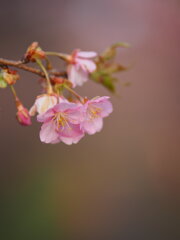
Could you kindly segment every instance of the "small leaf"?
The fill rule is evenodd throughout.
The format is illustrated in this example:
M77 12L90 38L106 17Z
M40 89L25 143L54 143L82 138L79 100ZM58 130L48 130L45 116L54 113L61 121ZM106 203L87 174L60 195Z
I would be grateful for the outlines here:
M4 81L0 81L0 88L6 88L7 87L7 83Z
M128 68L124 66L116 63L111 63L113 64L109 64L105 66L104 67L104 72L108 73L109 74L115 73L116 72L123 71L127 69Z
M131 45L125 42L119 42L114 44L110 47L114 48L121 47L125 48L129 48L130 46Z
M101 71L102 72L94 72L91 74L91 78L95 81L101 84L106 87L106 88L112 92L115 92L115 88L114 83L117 79L112 77L110 74L105 73Z
M113 83L115 79L112 78L108 75L106 75L106 77L105 75L102 83L106 88L112 92L115 92L115 88L114 83Z
M104 60L110 60L116 56L117 48L120 47L127 48L131 46L127 43L121 42L117 42L119 43L116 43L111 46L104 51L101 56Z
M119 42L114 44L105 50L96 60L96 64L97 68L95 72L91 73L90 76L94 81L99 83L103 85L105 87L112 92L115 92L115 84L114 84L117 80L117 78L114 78L113 74L122 71L127 70L127 67L124 66L120 64L114 62L113 59L115 57L117 50L118 47L122 47L126 48L129 47L129 44L121 42Z
M0 88L6 88L7 86L7 84L3 77L2 73L0 73Z

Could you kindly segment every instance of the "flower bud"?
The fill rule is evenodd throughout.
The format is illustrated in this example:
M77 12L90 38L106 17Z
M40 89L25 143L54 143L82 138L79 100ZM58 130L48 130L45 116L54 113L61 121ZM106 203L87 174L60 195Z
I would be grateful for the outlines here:
M18 73L16 72L18 71L8 69L4 69L2 72L2 75L4 80L7 84L11 85L15 84L18 79L19 81L19 77L20 78Z
M41 114L45 113L47 110L51 108L59 102L59 98L57 96L53 95L45 94L44 94L37 96L37 97L34 104L33 105L29 111L29 115L32 116L34 116L36 113Z
M52 78L51 76L51 82L53 85L60 84L64 84L65 80L65 78L53 76Z
M20 124L24 126L28 126L32 124L31 122L31 118L30 118L28 110L20 103L18 103L17 108L18 112L17 110L16 117L17 119Z
M39 46L38 42L33 42L28 48L24 56L25 61L30 61L34 62L37 59L44 59L46 55L45 54L45 53Z

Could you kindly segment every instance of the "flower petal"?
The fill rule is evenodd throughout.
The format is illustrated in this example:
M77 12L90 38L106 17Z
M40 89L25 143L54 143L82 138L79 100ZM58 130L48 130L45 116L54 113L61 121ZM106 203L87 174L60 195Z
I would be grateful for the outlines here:
M93 119L89 119L84 121L81 125L83 130L89 134L91 135L101 131L103 126L103 122L102 118L95 118Z
M73 87L76 87L78 84L78 86L82 86L84 82L86 82L88 79L88 75L87 71L83 71L83 69L79 66L70 64L68 67L67 71L68 73L68 77L69 81L73 84Z
M65 137L74 138L79 137L84 135L84 133L81 129L79 124L73 124L69 122L67 122L64 126L60 126L60 128L58 130L59 135L63 137Z
M56 126L54 122L52 121L53 122L48 122L44 123L41 127L40 134L40 139L42 142L49 143L57 143L59 140L59 135L56 130Z
M57 97L53 96L46 95L42 96L38 98L37 99L35 103L37 108L37 112L40 114L44 113L49 109L53 107L55 105L56 105L58 100Z
M89 108L90 106L94 108L101 109L100 116L104 118L105 117L109 116L110 113L112 113L113 109L112 103L108 100L110 98L105 96L103 97L99 97L95 99L90 100L89 103Z
M88 71L90 73L96 70L96 64L91 60L81 59L77 59L77 63L79 63L81 67L84 71Z
M64 112L70 110L76 109L76 108L80 106L75 103L70 102L66 101L68 102L62 102L58 104L56 104L53 108L54 111L57 112Z
M62 142L63 142L68 145L70 145L74 143L75 144L79 142L84 135L82 135L75 138L71 138L63 137L60 138Z
M37 112L37 108L35 104L30 108L29 113L30 116L35 116L36 112Z
M43 95L38 96L34 104L29 111L30 116L34 116L36 113L37 112L38 114L42 114L46 112L47 110L51 108L55 105L60 101L61 101L61 99L55 96L52 96L47 94L43 94Z
M87 52L89 51L80 51L77 53L77 57L82 58L93 58L97 56L97 53L92 51Z
M51 120L54 115L54 110L52 108L50 109L44 113L37 115L37 121L40 122L46 122L50 120L50 118Z
M72 109L72 108L65 111L63 112L67 115L67 119L70 123L74 124L77 124L81 123L84 119L84 117L83 106L76 106L76 108Z

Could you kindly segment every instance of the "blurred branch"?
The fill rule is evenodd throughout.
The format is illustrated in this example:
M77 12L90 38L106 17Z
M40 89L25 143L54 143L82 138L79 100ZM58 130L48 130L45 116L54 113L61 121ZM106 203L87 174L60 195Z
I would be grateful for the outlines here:
M23 61L17 61L9 60L1 58L0 59L0 67L3 67L12 66L16 68L20 69L33 73L42 77L45 77L45 75L41 70L31 67L27 66ZM52 70L48 73L55 75L56 76L63 76L67 73L65 72L58 72L54 70Z

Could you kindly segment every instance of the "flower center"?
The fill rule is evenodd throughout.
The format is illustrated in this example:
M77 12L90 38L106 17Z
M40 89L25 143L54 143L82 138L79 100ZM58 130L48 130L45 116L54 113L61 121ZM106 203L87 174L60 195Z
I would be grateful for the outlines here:
M63 131L66 126L70 129L72 128L70 127L67 119L67 114L65 113L59 112L61 113L56 113L54 116L53 120L55 120L57 127L58 130Z
M94 120L92 119L99 117L99 115L101 112L102 111L101 108L96 107L94 106L90 106L88 109L88 113L90 120Z

